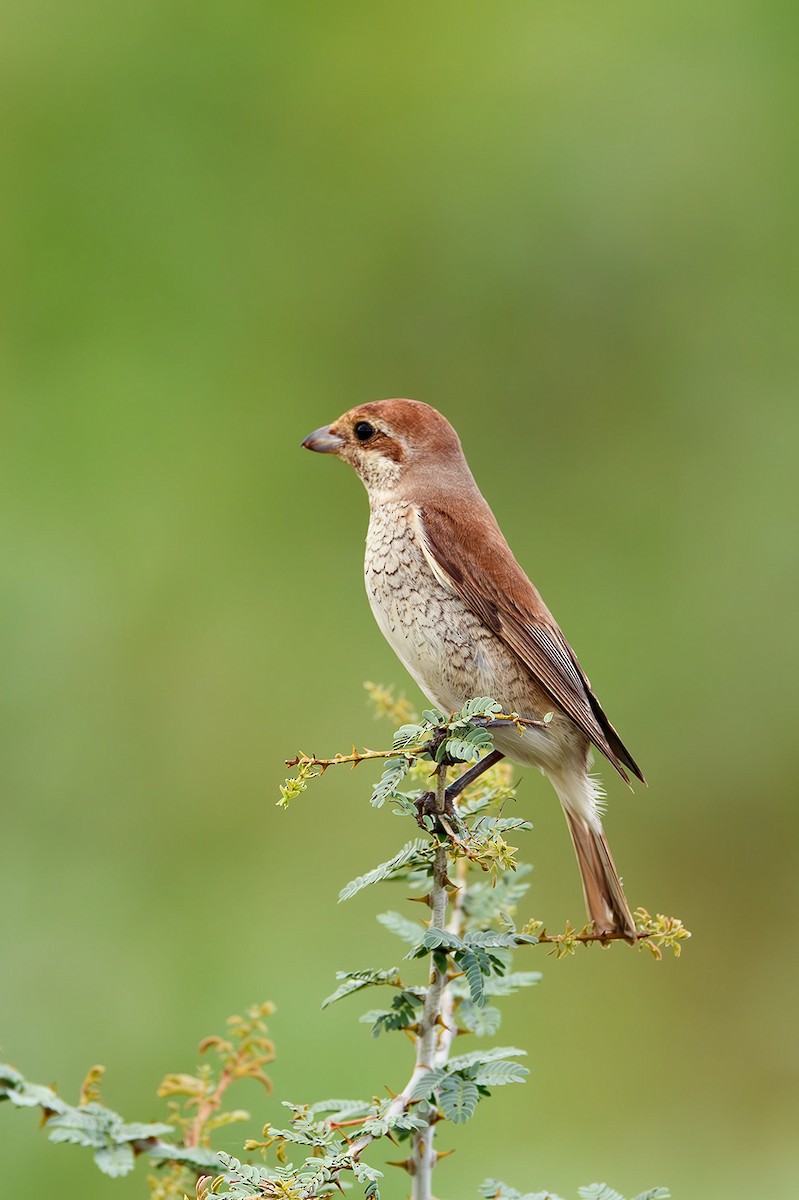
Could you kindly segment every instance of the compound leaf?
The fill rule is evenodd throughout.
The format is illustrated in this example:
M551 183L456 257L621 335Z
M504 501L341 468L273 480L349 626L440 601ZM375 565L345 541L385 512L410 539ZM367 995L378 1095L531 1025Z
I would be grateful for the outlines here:
M479 1098L479 1094L477 1086L473 1081L457 1075L447 1075L438 1088L439 1103L445 1117L457 1124L467 1122L475 1112Z
M500 1060L488 1063L479 1067L474 1074L474 1079L477 1084L483 1086L500 1086L512 1083L522 1083L530 1073L529 1069L518 1063L507 1060Z
M423 858L421 852L427 850L429 844L426 840L418 838L406 844L392 859L380 864L363 876L357 877L346 885L339 893L339 901L348 900L367 887L390 878L412 862L415 867L425 864L427 860Z
M120 1177L126 1175L133 1169L135 1162L133 1150L130 1144L125 1141L96 1151L93 1157L95 1163L102 1173L112 1177Z

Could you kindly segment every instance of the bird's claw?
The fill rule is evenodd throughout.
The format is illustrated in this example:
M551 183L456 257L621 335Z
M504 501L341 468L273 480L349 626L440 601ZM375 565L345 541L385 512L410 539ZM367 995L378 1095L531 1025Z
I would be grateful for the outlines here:
M441 816L447 817L456 820L457 816L454 801L445 791L445 800L443 813L437 808L437 797L434 792L428 791L419 796L414 802L417 812L417 822L423 829L429 829L429 824L425 823L427 818L432 818L435 826Z

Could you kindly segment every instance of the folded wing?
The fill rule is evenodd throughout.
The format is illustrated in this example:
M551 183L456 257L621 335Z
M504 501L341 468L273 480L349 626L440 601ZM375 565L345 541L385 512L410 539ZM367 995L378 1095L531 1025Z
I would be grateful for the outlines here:
M429 503L419 508L417 515L424 551L433 571L511 650L603 755L610 761L625 781L630 782L625 767L644 783L643 774L601 708L578 661L536 588L516 561L485 501L478 506L460 505L452 510ZM491 520L492 538L485 537L485 520ZM468 547L468 557L457 553L455 547Z

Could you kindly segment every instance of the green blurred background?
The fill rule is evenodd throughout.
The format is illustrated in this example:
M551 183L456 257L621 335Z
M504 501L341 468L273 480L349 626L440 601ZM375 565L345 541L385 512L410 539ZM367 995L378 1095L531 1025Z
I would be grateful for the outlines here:
M407 831L367 806L368 777L329 776L287 815L273 807L285 757L301 747L321 754L386 737L366 709L362 680L395 681L419 699L372 622L360 577L367 504L360 483L337 463L299 452L301 437L357 402L406 394L438 405L458 428L472 466L517 555L545 594L651 784L632 798L609 771L609 832L633 903L682 916L695 935L680 963L614 950L556 963L531 951L545 981L507 1004L502 1040L530 1048L531 1083L496 1093L441 1170L439 1195L466 1200L486 1174L573 1197L578 1183L605 1178L627 1194L664 1182L680 1200L796 1196L796 948L795 781L797 137L796 8L757 0L586 3L284 4L7 0L0 49L7 167L2 241L6 290L0 519L2 530L2 1050L29 1075L74 1095L89 1064L107 1063L106 1101L134 1119L162 1113L153 1093L164 1071L192 1068L198 1039L256 998L275 1000L276 1099L241 1088L258 1121L279 1119L278 1100L370 1094L404 1079L409 1049L401 1038L371 1042L355 1001L319 1015L335 970L394 961L398 946L371 918L401 898L368 893L345 910L334 905L338 886L393 851ZM3 1191L17 1196L144 1197L144 1168L120 1183L100 1177L84 1152L50 1146L29 1113L0 1111ZM537 864L530 910L554 928L583 916L577 873L559 807L544 780L527 773L518 805L537 825L522 852ZM399 1173L386 1184L389 1200L406 1195ZM234 1126L222 1141L233 1152L244 1135Z

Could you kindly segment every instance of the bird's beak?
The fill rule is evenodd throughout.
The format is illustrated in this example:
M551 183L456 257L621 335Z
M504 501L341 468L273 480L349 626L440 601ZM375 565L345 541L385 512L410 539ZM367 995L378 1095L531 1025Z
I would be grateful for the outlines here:
M305 438L301 444L304 448L321 453L337 453L344 445L344 439L332 430L332 426L325 426L314 431Z

